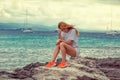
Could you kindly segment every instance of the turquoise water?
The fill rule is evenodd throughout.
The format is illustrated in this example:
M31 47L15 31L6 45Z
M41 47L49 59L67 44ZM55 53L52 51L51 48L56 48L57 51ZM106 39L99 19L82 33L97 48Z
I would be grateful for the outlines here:
M9 32L5 32L0 34L0 69L13 69L17 67L21 67L25 65L30 63L39 61L40 62L45 62L51 59L52 54L54 49L55 43L58 37L56 32L42 32L24 33L19 33ZM100 58L109 57L120 57L120 35L108 35L101 33L81 33L80 37L79 35L79 40L80 52L81 52L80 56L86 57L84 56ZM61 55L58 56L61 57Z

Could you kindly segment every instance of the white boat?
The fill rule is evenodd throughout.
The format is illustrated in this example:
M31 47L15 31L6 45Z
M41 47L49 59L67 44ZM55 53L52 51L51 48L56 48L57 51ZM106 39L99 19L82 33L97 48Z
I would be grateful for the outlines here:
M25 22L24 26L27 27L29 27L28 22L28 10L26 10L26 13ZM22 32L27 33L33 32L31 28L24 28L22 31Z
M110 26L107 26L107 30L106 34L113 35L120 34L120 30L116 30L112 28L115 28L113 26L113 22L112 17L113 19L112 12L113 14L112 9L111 7L111 15L110 13L111 18L110 22Z
M23 32L28 33L32 32L32 30L30 29L24 29Z
M120 31L108 31L110 32L106 32L106 34L110 34L115 35L116 34L120 34Z

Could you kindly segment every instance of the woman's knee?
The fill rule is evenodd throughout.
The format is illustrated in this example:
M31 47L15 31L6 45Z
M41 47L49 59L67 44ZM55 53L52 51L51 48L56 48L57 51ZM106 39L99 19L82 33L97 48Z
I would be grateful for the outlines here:
M60 47L64 47L66 43L65 42L61 42L60 45Z

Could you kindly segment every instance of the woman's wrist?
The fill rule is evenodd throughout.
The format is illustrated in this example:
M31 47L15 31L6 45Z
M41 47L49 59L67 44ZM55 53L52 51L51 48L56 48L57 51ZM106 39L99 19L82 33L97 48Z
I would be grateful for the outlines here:
M59 40L62 42L64 42L64 40L62 39Z

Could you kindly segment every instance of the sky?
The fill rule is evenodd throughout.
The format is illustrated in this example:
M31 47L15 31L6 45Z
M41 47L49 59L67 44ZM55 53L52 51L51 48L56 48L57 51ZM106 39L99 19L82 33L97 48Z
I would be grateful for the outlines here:
M120 30L120 0L0 0L0 23L25 23L27 19L28 24L29 23L38 24L49 26L52 26L57 27L57 24L61 21L67 22L67 23L75 25L75 26L77 29L86 30Z

